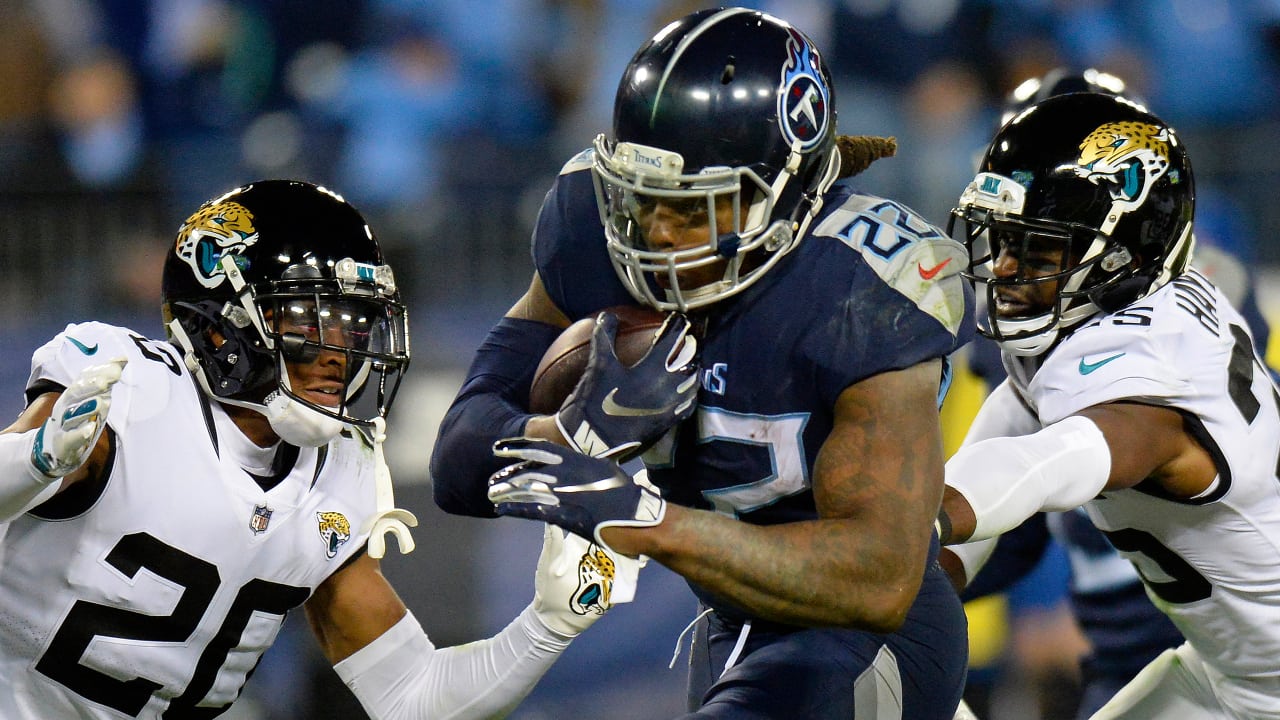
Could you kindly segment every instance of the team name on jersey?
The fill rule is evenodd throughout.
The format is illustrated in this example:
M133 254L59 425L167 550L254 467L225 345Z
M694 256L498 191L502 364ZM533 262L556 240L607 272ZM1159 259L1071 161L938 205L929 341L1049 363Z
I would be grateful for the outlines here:
M719 395L724 395L727 388L727 375L728 363L715 363L709 367L701 369L701 382L702 388L708 392Z

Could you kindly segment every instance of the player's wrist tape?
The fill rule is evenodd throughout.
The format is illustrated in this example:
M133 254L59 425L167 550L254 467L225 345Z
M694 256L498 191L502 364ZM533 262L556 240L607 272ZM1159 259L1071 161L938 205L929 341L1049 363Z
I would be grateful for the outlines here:
M946 464L946 482L967 500L976 519L975 531L966 541L990 538L1013 529L1037 511L1068 511L1093 499L1105 486L1110 474L1110 449L1102 432L1091 420L1082 416L1071 416L1031 435L993 438L962 447Z
M60 482L41 473L32 463L32 451L39 428L22 433L0 433L0 522L11 520L52 497L60 486Z

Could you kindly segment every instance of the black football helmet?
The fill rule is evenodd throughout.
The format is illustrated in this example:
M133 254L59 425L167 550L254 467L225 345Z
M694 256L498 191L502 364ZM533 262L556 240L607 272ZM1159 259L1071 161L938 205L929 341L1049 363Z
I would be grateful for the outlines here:
M817 47L799 30L768 14L743 8L715 8L697 12L670 23L639 49L625 70L616 95L612 133L595 139L593 166L598 203L612 261L623 283L638 301L661 310L688 310L718 301L748 287L800 241L839 170L839 154L835 151L836 117L832 83ZM706 209L711 229L716 229L716 198L730 199L736 232L712 237L706 246L673 250L652 249L646 244L636 217L642 207L659 201ZM716 281L693 287L679 278L680 272L723 263L726 271Z
M1029 107L1054 96L1078 92L1092 92L1126 97L1135 103L1144 104L1131 94L1125 82L1117 76L1092 68L1077 70L1059 66L1041 76L1029 78L1018 85L1005 99L1000 124L1004 124Z
M184 351L185 362L207 394L218 401L262 410L277 400L290 399L335 421L367 426L388 412L409 359L407 318L391 269L385 262L376 239L359 212L338 195L322 187L298 181L268 180L246 185L206 202L183 223L165 261L162 283L162 312L170 339ZM284 361L311 362L325 352L345 358L345 380L320 391L334 396L332 403L318 402L291 387Z
M1015 355L1039 355L1049 349L1060 335L1100 311L1113 312L1154 291L1184 271L1191 257L1194 186L1190 162L1181 140L1165 122L1123 97L1096 93L1073 93L1054 97L1032 106L1001 128L986 152L976 179L967 186L952 214L949 231L967 244L970 260L965 276L986 291L987 313L978 330ZM1026 306L1027 290L1052 286L1055 301L1044 306ZM998 274L997 265L1004 254L1017 262L1017 274ZM1007 300L1004 314L997 310L1000 296Z

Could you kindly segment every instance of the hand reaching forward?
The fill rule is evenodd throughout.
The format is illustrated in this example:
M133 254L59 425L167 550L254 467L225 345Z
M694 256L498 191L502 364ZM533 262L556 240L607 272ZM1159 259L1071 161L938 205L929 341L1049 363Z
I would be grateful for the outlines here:
M490 476L488 498L495 504L498 514L544 521L556 525L607 548L600 536L601 529L614 526L647 527L661 524L667 505L653 487L639 483L609 457L596 458L555 443L529 438L509 438L495 443L494 455L521 460Z
M619 319L610 313L601 313L591 339L591 352L584 374L555 416L557 426L573 448L588 455L617 457L624 460L657 441L670 429L693 413L697 394L696 340L689 332L689 320L681 315L670 315L660 330L652 348L631 368L617 358L613 347Z
M547 523L544 528L544 542L535 578L534 611L547 627L565 636L575 636L591 625L615 604L630 602L633 598L642 561L618 554Z
M53 406L50 416L38 431L34 439L31 456L31 464L34 471L48 480L64 477L80 468L88 459L105 427L113 386L120 378L128 359L120 357L103 364L86 368L62 393Z

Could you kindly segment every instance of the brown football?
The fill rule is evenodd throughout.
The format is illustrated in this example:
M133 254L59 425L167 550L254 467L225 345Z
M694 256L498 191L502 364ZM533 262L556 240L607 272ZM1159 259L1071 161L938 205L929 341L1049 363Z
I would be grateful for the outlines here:
M529 411L540 414L553 414L572 391L584 372L589 358L590 342L598 312L579 320L567 327L549 347L537 367L530 389ZM619 360L629 366L635 364L647 353L666 317L665 313L643 306L614 306L601 311L615 314L619 320L614 346Z

